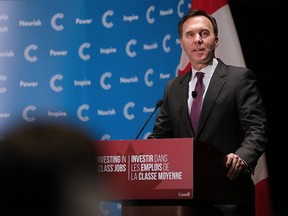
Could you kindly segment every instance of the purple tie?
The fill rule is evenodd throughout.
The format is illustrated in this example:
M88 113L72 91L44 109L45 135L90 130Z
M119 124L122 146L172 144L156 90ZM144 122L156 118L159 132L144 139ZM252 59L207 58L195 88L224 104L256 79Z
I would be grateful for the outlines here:
M204 73L202 72L196 72L197 80L197 81L193 95L192 94L193 100L191 110L190 117L194 130L195 134L196 133L198 125L198 122L201 110L203 95L204 88L203 87L203 81Z

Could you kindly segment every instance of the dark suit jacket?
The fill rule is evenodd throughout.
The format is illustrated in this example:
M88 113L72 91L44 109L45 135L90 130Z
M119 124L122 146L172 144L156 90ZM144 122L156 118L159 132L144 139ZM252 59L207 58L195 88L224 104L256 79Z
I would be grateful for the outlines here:
M265 150L267 139L267 125L266 114L262 103L262 99L259 91L254 73L249 69L231 66L225 64L218 58L218 64L212 77L203 102L202 110L199 121L198 131L195 135L190 121L187 102L188 96L188 86L191 76L191 72L177 77L167 83L163 99L163 103L159 111L154 124L153 133L147 138L178 138L191 137L197 140L210 143L216 146L223 154L234 153L238 155L246 161L252 172L256 165L258 159Z

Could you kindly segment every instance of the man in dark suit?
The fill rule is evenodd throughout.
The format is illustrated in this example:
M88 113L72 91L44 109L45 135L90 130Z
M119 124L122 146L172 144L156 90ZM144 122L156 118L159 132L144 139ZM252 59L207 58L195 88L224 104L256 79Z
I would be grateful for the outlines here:
M195 140L210 143L220 150L226 157L227 176L231 181L235 181L240 175L246 175L251 181L251 174L254 170L258 160L265 150L267 141L267 124L266 115L254 73L249 69L227 65L222 61L215 57L215 50L218 45L218 29L216 20L211 16L203 11L199 10L190 11L190 12L180 20L178 27L181 47L188 56L192 66L192 70L188 73L179 76L167 83L163 99L163 103L159 111L154 124L153 133L147 138L178 138L191 137ZM190 110L195 99L199 93L194 94L197 80L195 73L200 71L204 73L203 84L203 96L202 107L199 119L198 127L194 129L190 119ZM228 209L227 206L220 205L221 211L227 215L254 215L254 202L249 206L244 207L234 206ZM254 188L246 188L252 192L251 197L254 197ZM199 212L199 214L205 214L205 212ZM210 168L213 169L213 163Z

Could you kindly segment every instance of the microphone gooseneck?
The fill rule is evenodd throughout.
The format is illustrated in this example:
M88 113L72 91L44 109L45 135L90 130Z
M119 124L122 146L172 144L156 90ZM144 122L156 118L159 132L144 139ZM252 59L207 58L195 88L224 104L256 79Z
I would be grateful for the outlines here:
M162 103L163 105L163 100L158 100L157 102L154 110L149 117L139 132L135 139L136 141L144 129L151 118L159 107L161 107Z

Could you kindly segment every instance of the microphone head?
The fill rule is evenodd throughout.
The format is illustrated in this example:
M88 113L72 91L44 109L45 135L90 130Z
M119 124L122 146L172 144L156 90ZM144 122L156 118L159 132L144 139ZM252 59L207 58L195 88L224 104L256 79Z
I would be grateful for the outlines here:
M163 103L163 100L158 100L158 102L156 104L156 108L160 107Z
M192 97L193 99L197 97L197 91L192 91Z

